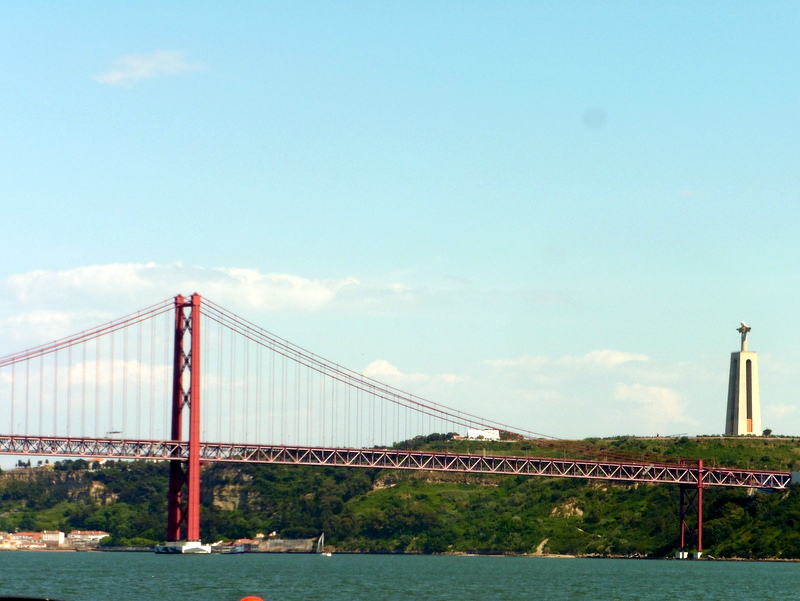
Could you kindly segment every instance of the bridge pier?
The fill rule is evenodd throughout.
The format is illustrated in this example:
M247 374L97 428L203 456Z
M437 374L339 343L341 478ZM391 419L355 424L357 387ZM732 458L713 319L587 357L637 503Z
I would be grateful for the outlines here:
M689 549L697 549L691 556L695 559L701 558L703 550L702 546L703 530L703 490L705 486L703 482L703 461L699 459L696 484L680 484L679 520L680 546L675 558L686 559L690 556ZM690 523L689 517L693 511L697 515L693 527Z
M200 542L200 327L200 316L201 296L194 293L189 300L180 295L175 297L175 317L171 438L174 442L183 440L183 410L189 408L188 457L170 459L167 537L169 543L181 541ZM186 353L186 333L190 336L189 349ZM184 376L188 370L189 381L186 387ZM181 533L184 526L186 535L182 538Z

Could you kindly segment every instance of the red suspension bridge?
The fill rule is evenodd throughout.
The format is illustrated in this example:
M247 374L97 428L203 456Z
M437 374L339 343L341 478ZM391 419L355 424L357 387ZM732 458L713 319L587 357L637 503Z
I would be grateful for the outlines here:
M623 456L592 457L586 447L503 424L416 397L333 363L272 334L195 294L188 298L178 296L96 328L0 359L0 454L74 457L166 460L170 462L167 541L200 541L200 465L209 461L360 467L577 478L680 485L680 548L690 545L702 552L702 493L709 486L744 487L780 490L791 484L791 473L703 466L702 462L633 460ZM463 432L468 429L498 429L509 439L533 439L538 447L550 447L573 459L433 452L388 448L395 442L426 433Z

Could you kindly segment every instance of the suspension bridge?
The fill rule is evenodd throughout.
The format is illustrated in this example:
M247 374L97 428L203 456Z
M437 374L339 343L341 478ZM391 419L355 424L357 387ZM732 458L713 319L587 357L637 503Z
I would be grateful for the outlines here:
M680 489L679 530L682 557L690 547L702 553L702 490L714 486L781 490L791 485L792 475L786 472L704 466L702 461L673 461L605 455L601 458L579 442L561 440L471 414L412 395L329 361L265 330L196 294L176 297L73 336L0 358L0 454L98 459L105 458L162 460L170 462L166 540L178 549L200 544L200 469L204 462L262 463L525 475L678 485ZM561 458L438 452L392 448L394 443L430 433L464 432L471 429L500 431L505 439L535 441L537 447L557 450Z

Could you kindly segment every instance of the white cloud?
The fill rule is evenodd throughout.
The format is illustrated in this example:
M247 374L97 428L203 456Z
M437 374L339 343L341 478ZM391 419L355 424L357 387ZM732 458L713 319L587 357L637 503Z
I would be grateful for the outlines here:
M368 377L399 388L413 384L425 383L426 384L435 383L454 384L460 382L466 378L453 374L443 374L431 375L419 373L413 373L407 374L402 372L396 367L392 365L386 360L379 359L371 363L364 369L363 374Z
M613 399L620 402L630 402L640 407L628 407L633 411L651 428L655 428L673 425L697 425L696 421L685 414L686 405L675 390L663 387L638 384L630 384L618 383L615 387Z
M333 303L340 291L348 287L359 287L359 281L353 278L330 281L311 280L294 275L284 274L263 274L254 269L218 269L206 274L206 280L203 284L203 290L208 290L208 296L222 303L226 299L231 300L236 296L236 303L260 311L317 311Z
M703 430L697 415L702 406L690 404L684 396L694 389L694 374L681 372L680 366L655 364L645 355L621 351L599 350L576 356L552 357L541 355L491 361L478 366L468 367L456 374L405 373L387 360L375 360L363 371L365 375L414 394L473 414L493 419L510 427L565 438L630 434L651 435ZM663 380L677 380L678 387L662 386Z
M13 342L34 338L36 343L68 335L151 305L179 294L189 294L196 292L234 312L287 312L300 313L326 311L349 312L371 312L406 306L416 301L413 290L399 283L382 284L366 283L354 278L316 280L289 274L263 273L252 269L187 267L180 263L166 264L145 263L141 264L117 264L86 266L62 271L36 271L13 275L0 282L0 296L3 306L2 314L8 316L0 322L0 333Z
M777 422L781 422L787 418L791 417L795 414L797 407L792 405L775 403L767 404L762 406L763 415L764 419L761 422L765 422L769 420L773 420Z
M532 356L528 355L512 359L502 359L490 361L490 364L501 367L538 370L548 366L552 368L575 368L579 367L590 368L600 367L605 368L614 368L629 362L646 362L650 359L645 355L605 349L603 350L595 350L580 356L566 356L555 359L542 355Z
M399 369L389 363L385 360L376 360L369 364L364 370L363 375L364 375L370 378L379 379L382 377L402 377L403 375Z
M605 349L574 356L552 357L541 355L528 355L512 359L501 359L466 368L461 373L433 374L415 372L405 373L388 361L382 359L371 362L363 372L367 376L425 398L478 415L485 416L515 428L568 438L594 435L605 436L628 433L645 435L682 429L697 422L686 414L686 405L677 391L656 384L663 378L660 373L671 370L673 366L651 366L646 370L625 368L650 363L646 355Z
M36 310L43 307L84 309L88 306L103 307L113 300L112 313L119 314L118 303L126 301L136 309L180 293L187 294L197 292L231 309L242 308L258 311L317 311L327 308L342 310L358 310L388 302L406 304L414 301L413 291L399 284L369 284L353 278L334 280L313 280L290 274L263 273L252 269L187 267L180 263L162 265L148 264L116 264L89 266L61 271L36 271L10 276L0 283L0 289L19 306Z
M612 368L630 362L647 362L649 359L646 355L623 352L612 350L596 350L588 353L581 358L580 363L588 363Z
M529 423L528 429L565 438L627 434L650 435L688 430L690 426L702 429L698 416L707 409L706 404L690 403L685 399L695 397L699 378L707 376L705 372L699 374L691 365L657 363L645 354L609 349L598 349L583 354L554 357L543 355L528 355L485 362L488 371L480 376L486 392L499 398L497 405L508 409L509 420L514 419L514 423Z
M47 331L51 331L54 336L59 332L63 330L64 326L71 323L71 314L61 311L52 311L39 310L16 315L7 318L7 322L21 329L35 329Z
M121 56L116 59L111 70L94 76L95 81L113 86L130 87L140 80L169 75L175 75L186 72L201 70L205 68L203 64L186 62L183 51L157 51L152 53L142 54L132 54Z

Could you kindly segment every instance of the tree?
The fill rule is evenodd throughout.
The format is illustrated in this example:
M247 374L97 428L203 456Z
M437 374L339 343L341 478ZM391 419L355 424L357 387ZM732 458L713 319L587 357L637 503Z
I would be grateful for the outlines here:
M768 428L763 430L763 436L768 437L772 434L772 430Z

